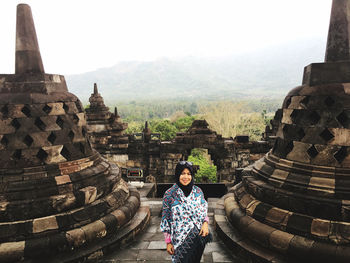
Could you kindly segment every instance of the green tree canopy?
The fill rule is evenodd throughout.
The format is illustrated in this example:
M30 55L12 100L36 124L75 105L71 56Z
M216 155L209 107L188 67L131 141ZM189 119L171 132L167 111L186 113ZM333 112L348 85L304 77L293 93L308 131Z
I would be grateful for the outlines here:
M175 138L177 130L175 126L168 120L159 120L155 121L151 121L150 124L150 128L153 133L160 133L161 135L161 140L171 140L174 138Z
M192 162L194 165L198 165L199 166L199 170L197 172L195 176L196 180L196 182L203 182L208 181L213 183L217 182L217 176L216 178L217 171L217 167L214 165L210 164L209 159L210 161L210 156L207 154L205 149L202 149L196 148L191 151L191 155L188 157L188 161Z

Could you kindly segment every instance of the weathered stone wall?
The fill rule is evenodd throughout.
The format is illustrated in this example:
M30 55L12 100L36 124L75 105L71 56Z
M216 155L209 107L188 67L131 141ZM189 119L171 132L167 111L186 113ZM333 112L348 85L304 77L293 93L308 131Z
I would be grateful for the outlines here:
M178 133L175 139L171 141L161 141L151 134L146 121L145 129L141 134L129 135L123 135L123 129L113 129L111 122L107 122L102 115L100 120L89 118L89 112L87 112L89 129L92 145L110 161L115 163L122 168L142 168L144 172L145 177L149 175L153 176L157 182L175 182L173 177L176 164L181 160L186 160L194 148L200 148L207 149L210 156L213 162L217 167L217 180L220 182L233 182L236 168L245 167L268 151L272 145L268 142L249 142L249 136L240 136L239 139L224 138L208 128L208 123L204 120L195 120L187 132L183 133ZM104 122L104 130L99 132L98 128ZM251 160L251 153L255 157ZM99 114L95 112L94 118ZM119 117L118 123L122 123ZM96 96L95 92L92 96Z

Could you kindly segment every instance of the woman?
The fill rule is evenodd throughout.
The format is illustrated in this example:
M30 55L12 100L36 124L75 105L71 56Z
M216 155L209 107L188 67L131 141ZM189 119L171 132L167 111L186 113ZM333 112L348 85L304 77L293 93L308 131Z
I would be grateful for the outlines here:
M167 244L167 251L172 257L172 262L191 263L199 263L206 243L211 241L211 235L209 235L207 211L208 205L200 188L194 185L193 170L192 162L180 161L177 165L175 171L175 177L176 183L164 193L163 202L162 218L160 227L162 232L164 232L165 240Z

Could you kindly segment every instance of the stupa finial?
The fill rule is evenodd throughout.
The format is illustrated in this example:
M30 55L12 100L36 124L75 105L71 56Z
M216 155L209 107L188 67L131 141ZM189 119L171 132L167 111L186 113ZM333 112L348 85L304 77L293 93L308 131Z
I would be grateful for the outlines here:
M98 90L97 85L98 84L94 83L94 93L95 95L98 94Z
M114 109L114 114L117 118L118 114L118 111L116 106Z
M16 74L31 73L44 73L44 69L42 61L37 38L34 23L30 6L26 4L19 4L17 7L16 37L16 53L15 72Z
M328 36L326 52L325 57L325 62L350 61L350 34L349 30L350 22L350 0L333 0L332 7L329 29Z

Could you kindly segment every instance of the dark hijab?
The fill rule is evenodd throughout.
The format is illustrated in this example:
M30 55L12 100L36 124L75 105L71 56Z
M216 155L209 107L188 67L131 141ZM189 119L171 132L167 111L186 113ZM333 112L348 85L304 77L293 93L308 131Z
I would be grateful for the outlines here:
M184 161L180 161L176 166L175 171L175 179L176 183L181 189L186 197L191 193L193 186L194 182L194 178L193 167L191 162ZM180 183L179 179L182 172L186 167L190 172L191 174L191 182L187 185L185 186Z

